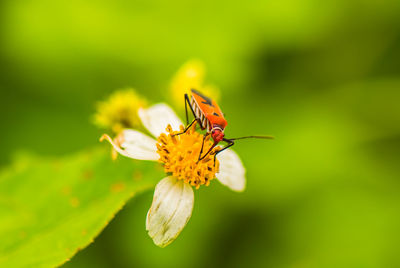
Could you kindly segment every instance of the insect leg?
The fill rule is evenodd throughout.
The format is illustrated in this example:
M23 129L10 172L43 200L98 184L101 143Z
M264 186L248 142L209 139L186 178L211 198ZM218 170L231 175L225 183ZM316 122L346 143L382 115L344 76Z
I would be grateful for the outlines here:
M185 106L186 118L187 124L189 124L188 117L188 113L187 106L188 104L195 118L197 119L196 114L191 104L190 105L190 100L188 94L186 94L184 95L185 101Z
M227 146L220 150L215 153L214 158L214 166L215 168L216 158L217 154L218 154L231 147L234 145L234 141L233 140L225 139L224 137L223 141L227 142L228 144Z
M185 131L172 135L172 137L180 135L186 133L189 129L197 120L196 118L183 130Z
M212 150L217 144L218 143L214 143L210 148L203 156L199 155L199 158L197 162L198 162L204 159Z
M201 155L203 151L205 141L206 137L211 133L206 133L203 137L202 145L199 155L198 161L200 161Z
M187 106L189 106L191 111L192 111L192 113L194 117L197 121L201 128L202 126L200 118L198 118L191 104L190 105L190 100L188 94L186 94L184 96L185 100L185 104L186 120L188 125L189 123L189 119Z
M186 120L187 126L189 123L187 106L189 102L189 99L187 94L185 94L184 96L185 106Z
M200 119L198 118L197 118L192 106L191 107L190 100L188 94L184 94L185 105L185 109L186 117L187 126L184 131L173 135L171 136L177 136L186 133L188 130L194 123L196 121L201 125ZM195 118L189 125L189 122L188 110L187 108L188 104Z

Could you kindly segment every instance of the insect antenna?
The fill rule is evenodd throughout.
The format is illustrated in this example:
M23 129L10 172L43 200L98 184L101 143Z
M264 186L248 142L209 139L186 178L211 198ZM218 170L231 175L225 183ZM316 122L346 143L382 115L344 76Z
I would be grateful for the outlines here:
M233 140L246 139L250 138L263 139L274 139L274 137L272 136L242 136L244 137L231 138L228 140Z

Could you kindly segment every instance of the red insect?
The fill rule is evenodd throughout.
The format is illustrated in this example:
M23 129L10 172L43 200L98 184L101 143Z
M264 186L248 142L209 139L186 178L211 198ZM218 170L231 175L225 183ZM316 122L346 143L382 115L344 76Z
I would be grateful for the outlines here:
M204 136L202 145L198 161L202 160L210 153L212 149L216 146L222 141L226 142L229 144L223 148L215 153L214 160L214 165L216 155L234 145L234 140L250 138L269 139L273 139L273 136L248 136L233 138L228 139L224 137L224 131L227 125L227 122L221 110L216 102L208 97L205 96L196 90L192 89L191 92L192 92L190 100L188 94L184 94L185 100L186 120L188 125L183 132L177 134L175 135L180 135L184 133L192 126L194 122L198 122L202 130L207 130L207 132ZM210 134L214 141L214 143L208 151L202 156L205 139ZM188 104L194 116L194 120L189 124L188 119L188 113L187 106Z

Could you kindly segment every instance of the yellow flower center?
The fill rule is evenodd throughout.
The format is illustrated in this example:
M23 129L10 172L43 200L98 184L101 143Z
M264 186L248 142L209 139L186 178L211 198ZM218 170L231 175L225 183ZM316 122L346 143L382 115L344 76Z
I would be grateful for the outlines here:
M141 126L140 120L137 114L138 113L138 109L147 106L147 101L132 89L126 89L124 90L119 90L115 92L105 101L99 102L97 105L97 112L94 117L94 122L97 126L101 128L110 129L117 134L125 128L137 128Z
M163 163L164 165L165 172L170 174L176 178L188 183L197 189L202 185L208 186L215 177L215 173L218 172L219 167L219 163L216 158L214 166L214 154L220 149L217 145L203 160L198 161L200 153L204 135L201 134L195 131L196 122L186 133L179 135L175 134L183 132L184 128L182 125L180 131L173 131L169 124L166 130L168 134L162 133L157 140L157 151L160 156L159 161ZM210 149L213 143L210 140L209 134L205 139L202 156Z
M199 60L194 59L187 62L178 70L174 76L171 81L170 88L170 95L175 103L177 107L184 108L184 103L182 100L182 96L186 93L191 93L190 89L195 89L199 90L207 96L209 96L213 99L218 101L219 97L219 89L212 85L205 85L204 82L206 71L205 64Z

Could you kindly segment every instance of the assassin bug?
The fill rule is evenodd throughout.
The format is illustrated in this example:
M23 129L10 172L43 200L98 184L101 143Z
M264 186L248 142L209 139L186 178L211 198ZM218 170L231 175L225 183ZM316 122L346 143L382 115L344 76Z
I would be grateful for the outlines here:
M174 135L180 135L186 133L189 128L197 121L199 123L201 130L207 130L207 133L203 137L202 147L201 148L198 161L204 159L212 150L216 146L223 141L227 143L225 147L215 153L214 158L214 166L216 155L233 146L235 140L248 138L269 139L273 139L273 136L247 136L227 139L224 135L224 131L227 125L227 122L221 110L216 102L198 91L194 89L191 89L191 98L186 94L184 95L185 101L186 120L187 126L183 132ZM209 134L213 138L214 142L210 149L202 156L205 139ZM188 110L187 108L188 104L195 118L189 125L188 119Z

